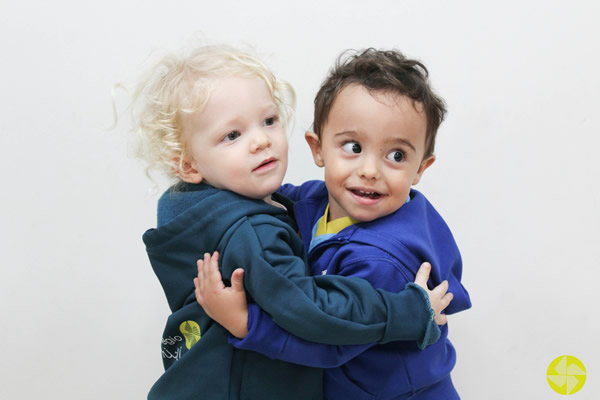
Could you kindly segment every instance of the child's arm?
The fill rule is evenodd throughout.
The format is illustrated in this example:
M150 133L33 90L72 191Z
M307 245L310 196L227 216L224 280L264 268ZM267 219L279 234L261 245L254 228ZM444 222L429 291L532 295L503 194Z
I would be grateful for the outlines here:
M229 343L238 349L258 352L270 358L312 367L325 368L335 368L347 362L375 345L376 343L353 345L335 345L318 343L304 340L284 330L275 324L270 317L255 304L250 304L248 309L249 315L248 333L245 338L241 339L230 336Z
M252 317L248 323L248 310L242 281L243 271L238 268L232 276L232 285L229 289L223 285L218 267L218 254L212 257L206 254L203 260L198 260L198 277L194 281L197 300L208 314L238 338L244 338L248 332L249 325L251 334L244 340L230 340L236 348L258 351L270 357L305 365L330 368L340 365L371 347L375 343L355 346L338 346L321 344L305 341L292 335L275 325L271 319L254 304L250 310ZM441 325L448 321L442 311L452 300L452 294L447 292L447 284L444 282L432 290L427 289L427 283L431 266L424 262L417 274L415 283L426 292L436 316L436 322Z
M245 291L243 287L243 269L236 269L231 278L231 287L226 287L223 283L221 275L218 269L218 254L216 251L212 256L205 254L203 259L197 261L198 271L198 277L194 279L196 299L208 315L226 329L238 339L229 339L230 344L239 349L259 352L272 359L277 359L303 365L322 368L332 368L341 365L371 347L375 343L358 345L330 345L306 341L293 335L276 325L268 315L255 304L248 306ZM249 312L252 316L249 321Z
M399 286L390 292L374 288L372 284L363 279L333 275L312 277L304 259L295 255L303 250L295 238L296 234L285 222L262 224L249 220L237 226L232 235L227 236L227 242L222 246L229 250L219 256L223 277L228 279L236 268L244 266L244 286L250 299L257 303L260 308L269 314L275 323L284 329L306 340L331 344L360 344L376 342L383 343L400 340L416 340L420 343L434 343L439 338L440 330L431 317L432 313L427 296L419 286Z

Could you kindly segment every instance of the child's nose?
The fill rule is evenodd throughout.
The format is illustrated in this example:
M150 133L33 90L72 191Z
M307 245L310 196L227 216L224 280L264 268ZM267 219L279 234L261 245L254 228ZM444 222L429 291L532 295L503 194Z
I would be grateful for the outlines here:
M376 160L372 157L363 157L359 170L359 177L370 180L377 179L379 178L379 169Z
M271 146L271 140L270 136L261 129L257 129L252 135L251 150L252 152L256 152L264 149Z

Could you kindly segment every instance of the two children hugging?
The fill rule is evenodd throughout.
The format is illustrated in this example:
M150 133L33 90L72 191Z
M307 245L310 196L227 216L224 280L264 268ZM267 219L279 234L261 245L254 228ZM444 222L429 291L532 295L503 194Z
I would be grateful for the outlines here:
M149 258L165 292L171 311L162 337L165 372L152 388L148 398L186 399L201 396L213 399L459 398L449 378L456 354L447 338L446 315L470 307L468 295L460 283L462 266L458 250L447 226L423 195L411 188L432 163L435 134L444 114L443 102L428 88L426 68L395 51L368 50L340 60L324 83L316 98L314 131L306 134L316 164L325 168L325 182L312 181L299 186L281 185L287 165L287 142L284 130L294 105L293 89L279 80L255 57L228 47L207 46L186 55L163 58L138 90L139 124L149 160L161 166L178 181L159 200L157 226L143 234ZM220 277L234 282L233 288L225 288ZM432 291L427 286L430 267L431 275ZM198 275L196 294L192 279Z

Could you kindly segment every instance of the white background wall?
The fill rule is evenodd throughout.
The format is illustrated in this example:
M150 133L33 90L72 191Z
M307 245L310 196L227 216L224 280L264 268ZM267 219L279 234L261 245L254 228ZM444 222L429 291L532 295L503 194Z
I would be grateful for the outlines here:
M394 47L426 62L434 85L449 104L449 115L438 136L437 161L419 185L452 227L464 257L464 283L472 295L473 309L450 319L451 336L459 355L453 378L464 399L559 399L546 382L546 368L555 357L565 354L577 356L587 367L587 384L573 399L600 398L600 325L598 320L600 249L599 166L596 160L600 141L597 119L600 88L600 3L593 1L402 1L306 0L295 2L259 0L245 2L219 1L101 1L3 2L0 6L0 169L2 176L2 276L0 280L0 399L142 399L162 371L159 342L168 309L161 289L148 263L140 234L154 224L157 192L127 148L127 125L112 130L111 86L117 82L133 83L154 51L178 48L199 39L254 46L280 77L293 83L298 93L297 121L292 134L288 180L295 183L322 176L312 164L302 133L312 124L312 98L336 55L347 48ZM121 92L116 101L122 109L128 98Z

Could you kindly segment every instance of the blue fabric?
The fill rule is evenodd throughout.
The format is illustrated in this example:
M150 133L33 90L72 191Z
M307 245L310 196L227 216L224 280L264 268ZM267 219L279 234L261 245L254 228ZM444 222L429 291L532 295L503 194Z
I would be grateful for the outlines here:
M322 234L317 236L316 234L318 227L318 220L313 226L312 232L311 235L311 240L309 246L309 251L315 246L320 243L334 236L335 236L335 234L329 233Z
M417 292L396 294L376 290L365 280L337 276L314 278L307 267L303 244L297 234L295 225L286 211L280 208L206 185L181 184L168 190L159 200L157 228L148 230L143 237L151 264L163 288L172 313L167 320L162 339L162 352L165 371L150 391L148 399L190 399L205 398L213 400L258 399L321 399L323 370L270 359L259 353L235 349L227 343L228 333L206 315L195 299L193 279L197 274L196 261L206 252L220 251L220 271L226 281L235 268L245 268L244 283L251 304L255 303L271 315L276 323L304 339L329 343L340 340L344 345L378 341L395 335L419 338L426 335L428 309ZM416 304L414 324L392 331L388 329L388 319L402 319L407 304ZM282 195L274 194L273 199L292 210L294 205Z
M419 393L427 393L427 397L414 397L435 399L458 398L449 378L456 359L454 348L448 339L448 326L442 326L440 340L422 351L416 342L402 341L360 346L329 346L306 342L276 327L256 309L251 314L258 321L250 324L250 333L243 341L229 340L238 347L263 352L270 357L306 365L328 367L325 373L325 398L374 399L412 398ZM410 195L411 201L392 214L374 221L352 225L333 237L315 246L307 255L313 274L320 275L324 272L329 276L333 274L365 278L375 287L398 292L413 280L421 262L428 261L432 264L430 287L436 286L443 280L449 280L449 291L454 294L454 300L446 311L449 315L471 307L469 296L461 283L462 265L460 254L450 231L443 220L421 193L413 189ZM312 181L298 187L287 185L281 188L281 192L296 200L295 211L299 229L306 246L310 242L313 224L322 216L329 199L325 186L321 181ZM262 341L257 339L269 335L270 341ZM450 382L443 385L438 382Z

